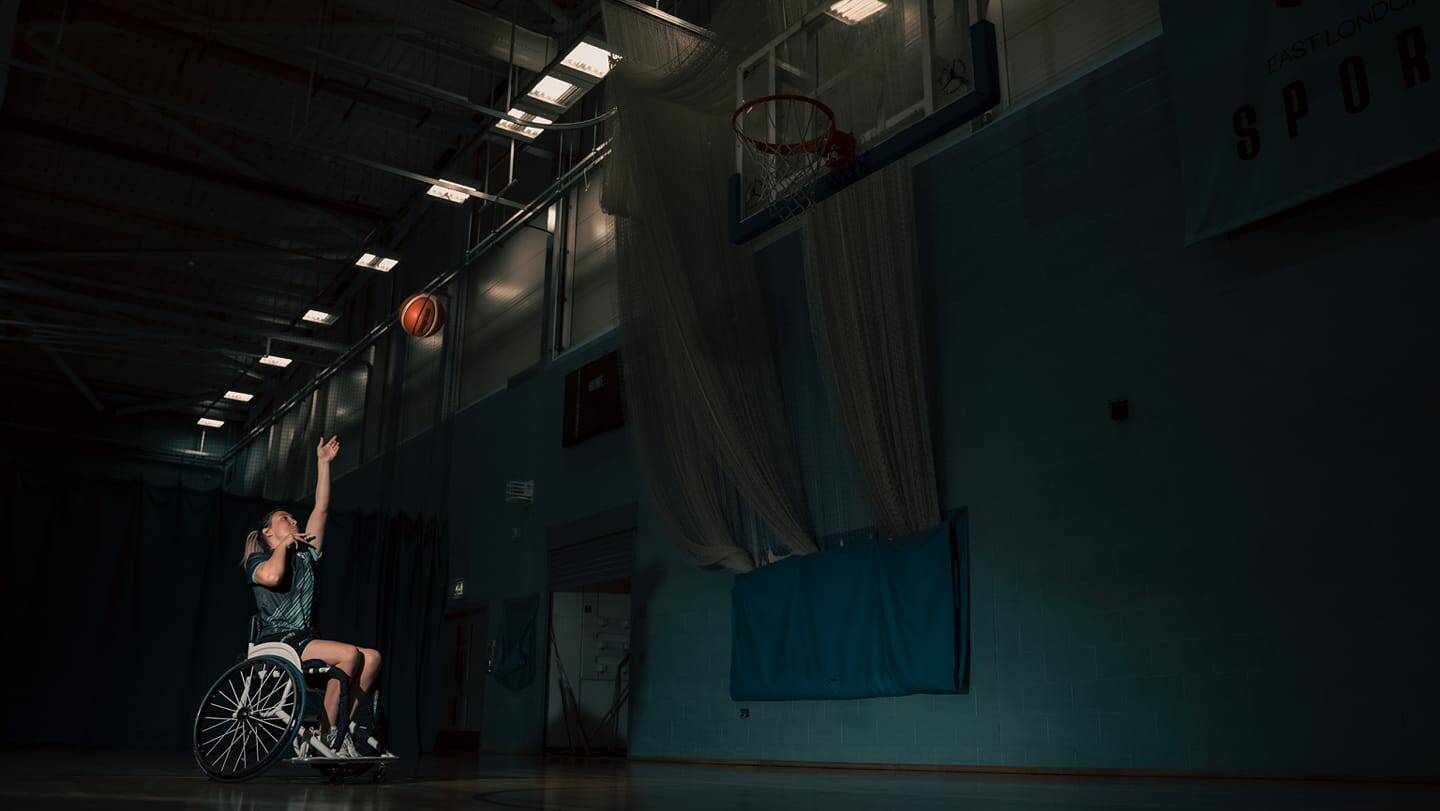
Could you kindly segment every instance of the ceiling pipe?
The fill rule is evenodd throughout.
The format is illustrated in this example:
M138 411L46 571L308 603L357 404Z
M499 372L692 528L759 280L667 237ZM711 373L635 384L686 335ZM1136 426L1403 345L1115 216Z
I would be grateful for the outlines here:
M448 2L440 3L396 2L392 0L347 0L347 6L394 21L397 25L415 29L442 40L458 43L484 54L502 64L510 63L512 22L472 6ZM513 65L532 72L541 72L556 54L557 45L551 37L517 26L515 30ZM463 35L470 35L468 42Z
M93 391L62 356L55 347L42 345L41 350L51 361L94 410L98 413L103 413L104 406ZM22 309L12 304L3 308L17 318L26 319L26 312Z
M72 130L51 123L9 114L0 114L0 128L61 144L74 147L185 176L190 176L294 205L323 209L373 222L384 222L389 218L385 212L359 204L330 199L299 188L284 185L119 142L99 136Z
M244 136L313 155L331 163L344 163L363 167L428 185L438 185L462 191L471 196L515 208L523 207L523 203L468 188L463 188L451 181L402 168L361 156L346 153L310 142L294 139L288 135L257 130L243 124L210 114L186 109L179 103L161 100L136 94L93 75L87 76L72 70L65 78L82 86L97 90L123 100L133 107L152 113L159 109L169 110L173 114L224 127ZM347 232L353 238L359 238L358 234ZM67 59L66 64L76 64Z
M93 0L84 0L87 14L110 25L120 32L134 33L183 49L203 50L207 56L221 59L232 64L287 81L315 93L326 93L362 103L415 121L417 126L430 124L454 132L472 133L481 130L488 123L433 110L428 106L336 79L314 70L255 50L273 50L262 45L253 45L247 40L215 31L205 34L193 33L163 22L127 12L135 5L149 5L140 3L110 4ZM32 26L32 31L44 31L45 25Z
M302 263L313 268L330 264L349 265L355 257L353 250L340 251L335 245L322 245L296 238L289 239L290 244L267 242L210 225L178 222L165 217L164 213L119 205L110 200L82 196L50 186L31 183L12 177L0 177L0 186L9 191L3 204L12 204L24 198L27 214L33 207L31 198L71 206L64 213L64 226L78 226L77 231L89 233L107 231L174 244L183 242L178 237L189 239L199 237L210 243L234 245L237 249L265 251L290 256L284 261ZM0 230L12 233L15 221L0 222ZM189 217L197 212L186 212ZM24 192L24 197L14 192Z

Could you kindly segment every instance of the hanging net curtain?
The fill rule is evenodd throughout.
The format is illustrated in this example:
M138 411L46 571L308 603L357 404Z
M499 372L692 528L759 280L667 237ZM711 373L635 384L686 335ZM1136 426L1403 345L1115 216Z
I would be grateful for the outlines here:
M623 57L606 80L620 114L602 204L616 218L621 324L626 347L624 385L638 453L660 511L696 562L744 572L779 555L817 551L781 396L763 303L748 252L730 245L726 237L725 182L733 167L734 140L728 125L737 55L754 49L768 37L771 22L750 3L730 3L710 21L717 38L711 41L626 7L607 2L604 11L608 42ZM763 531L744 525L747 511L764 523Z
M902 159L809 208L801 217L805 256L806 287L816 354L880 535L894 537L929 529L940 520L930 409L930 376L927 356L929 312L920 289L911 165ZM844 78L827 89L825 97L843 126L853 129L863 151L915 119L924 86L917 80L922 60L920 20L926 6L918 0L901 0L855 25L831 25L820 28L812 52L790 56L834 64L835 54L845 54Z
M930 378L926 353L928 309L923 306L917 264L911 169L900 161L814 207L804 215L807 291L816 351L881 535L892 537L906 535L934 526L940 519L930 415Z

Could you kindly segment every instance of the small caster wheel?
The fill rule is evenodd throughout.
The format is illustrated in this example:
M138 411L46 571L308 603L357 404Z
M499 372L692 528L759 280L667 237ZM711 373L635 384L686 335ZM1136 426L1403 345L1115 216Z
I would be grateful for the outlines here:
M378 784L383 783L385 771L385 766L379 766L372 775L371 780L373 784Z
M343 770L335 769L328 772L328 782L333 785L338 785L343 783L345 777Z

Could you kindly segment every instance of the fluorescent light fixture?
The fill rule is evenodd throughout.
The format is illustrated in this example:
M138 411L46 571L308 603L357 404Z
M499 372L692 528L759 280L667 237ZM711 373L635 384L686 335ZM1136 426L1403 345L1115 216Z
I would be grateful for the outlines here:
M462 184L445 181L451 186L444 186L434 183L427 191L428 195L442 199L452 203L460 204L467 201L475 190ZM468 192L462 189L468 189Z
M528 140L533 140L543 132L542 128L524 126L503 118L497 123L496 127L518 135ZM553 123L552 119L546 118L512 107L508 112L509 117L525 122L533 122L541 124L548 124Z
M252 394L231 390L224 392L224 398L230 400L241 402L250 402L255 397Z
M382 257L372 253L365 253L355 264L358 266L364 267L382 272L388 272L394 268L398 263L398 259L386 257Z
M561 60L561 64L571 69L598 79L604 78L610 70L613 56L612 52L590 42L581 41Z
M206 417L202 417L197 420L197 424L204 427L213 428L218 428L223 427L225 421Z
M282 368L288 367L292 363L292 359L280 356L266 354L260 358L259 362L262 364Z
M328 325L335 323L338 317L335 315L321 311L311 309L307 311L302 320L313 323Z
M566 107L577 89L576 85L564 80L551 76L545 76L531 89L527 95L558 107Z
M831 16L847 24L856 24L885 9L888 5L880 0L839 0L830 5L828 12Z

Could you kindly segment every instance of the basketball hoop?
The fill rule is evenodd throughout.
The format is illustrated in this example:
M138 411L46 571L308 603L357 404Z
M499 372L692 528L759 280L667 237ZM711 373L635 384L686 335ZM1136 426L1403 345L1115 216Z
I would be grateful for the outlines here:
M781 219L789 219L807 210L814 202L814 182L823 170L838 174L848 171L856 163L856 143L852 134L838 129L832 109L818 99L796 94L773 94L746 101L731 116L731 126L753 172L747 173L746 205L751 211L775 205Z

